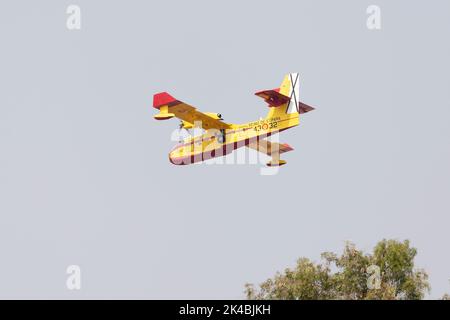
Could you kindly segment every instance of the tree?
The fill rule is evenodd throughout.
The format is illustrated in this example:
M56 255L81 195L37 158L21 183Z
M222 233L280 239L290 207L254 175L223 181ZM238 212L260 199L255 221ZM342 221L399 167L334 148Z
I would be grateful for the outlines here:
M306 258L300 258L294 270L288 268L282 273L277 273L273 279L268 279L257 288L251 284L246 284L245 291L248 299L299 299L303 300L338 299L344 299L359 300L364 299L403 300L422 299L429 290L428 275L424 270L414 268L414 259L417 253L416 249L411 247L408 240L401 242L394 240L382 240L374 248L372 254L365 254L351 243L346 244L343 253L339 257L336 253L326 252L321 255L322 259L321 263L315 263Z

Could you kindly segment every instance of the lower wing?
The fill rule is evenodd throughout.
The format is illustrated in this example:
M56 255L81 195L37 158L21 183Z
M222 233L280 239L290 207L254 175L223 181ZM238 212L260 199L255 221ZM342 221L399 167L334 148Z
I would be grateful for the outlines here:
M264 153L269 156L274 156L293 150L293 148L287 144L286 143L282 144L268 141L264 139L263 140L259 140L255 142L251 142L246 146L257 151Z

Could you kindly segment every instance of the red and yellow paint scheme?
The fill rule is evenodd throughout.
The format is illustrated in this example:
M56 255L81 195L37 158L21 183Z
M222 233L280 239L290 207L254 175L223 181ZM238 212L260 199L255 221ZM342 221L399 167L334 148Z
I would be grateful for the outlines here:
M153 117L158 120L166 120L177 116L181 121L180 128L200 130L202 134L189 136L174 147L169 154L170 162L177 165L191 164L213 158L227 155L236 149L244 146L258 151L268 155L272 158L266 165L271 166L281 166L287 162L280 159L280 154L293 150L288 144L282 144L269 141L265 139L271 135L299 125L299 115L315 109L299 101L299 73L292 73L285 76L279 88L257 92L256 95L262 98L268 103L269 111L266 118L242 124L233 124L224 122L220 114L214 113L205 113L198 111L195 107L174 98L166 92L156 93L153 98L153 107L160 111Z

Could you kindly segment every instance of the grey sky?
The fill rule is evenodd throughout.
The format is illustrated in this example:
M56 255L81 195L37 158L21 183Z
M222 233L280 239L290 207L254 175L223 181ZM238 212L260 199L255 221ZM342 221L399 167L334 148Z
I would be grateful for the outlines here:
M418 250L417 265L428 270L433 290L430 297L437 298L450 289L449 225L450 203L450 86L449 1L239 1L2 1L0 13L0 298L242 298L245 282L259 283L303 256L318 260L321 251L340 251L347 239L366 251L382 238L409 239ZM179 121L153 121L152 94L164 90L204 111L221 112L226 121L241 123L266 115L267 106L252 93L278 86L285 73L300 72L301 100L318 108L301 119L301 126L283 133L280 139L296 149L283 157L288 163L276 176L261 176L257 165L200 165L179 167L169 164L167 155L173 144L169 136ZM68 291L65 285L67 265L80 264L82 271L82 291ZM366 28L366 9L371 3L381 6L382 30L371 31ZM69 31L66 26L68 4L81 6L82 30Z

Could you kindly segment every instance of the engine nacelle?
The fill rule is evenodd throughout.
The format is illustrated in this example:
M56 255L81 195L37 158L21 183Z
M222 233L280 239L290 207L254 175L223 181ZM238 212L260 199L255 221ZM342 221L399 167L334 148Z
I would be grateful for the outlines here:
M180 127L180 128L187 129L193 129L194 125L191 123L187 121L181 120ZM219 113L205 112L205 114L214 119L221 120L223 120L222 115Z
M206 112L204 113L214 119L221 120L223 120L222 115L219 113Z

